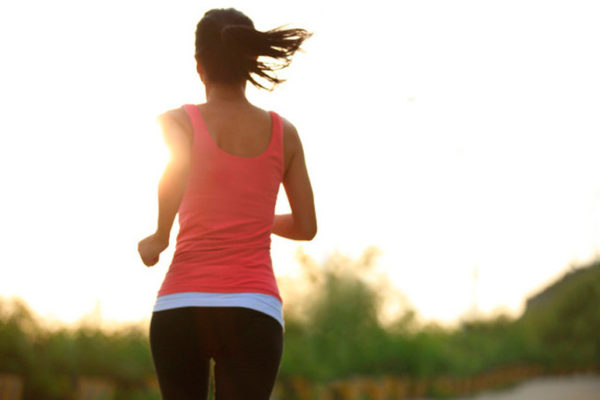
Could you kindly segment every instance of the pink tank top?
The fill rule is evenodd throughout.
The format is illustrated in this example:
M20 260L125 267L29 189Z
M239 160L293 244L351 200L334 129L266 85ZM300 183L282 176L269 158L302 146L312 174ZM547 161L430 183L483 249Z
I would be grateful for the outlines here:
M274 112L270 112L272 128L269 146L260 156L249 158L232 155L219 148L207 131L199 108L194 105L183 105L193 126L190 173L186 189L178 213L180 229L172 262L159 291L158 296L185 292L235 293L261 293L271 295L281 300L272 267L270 253L271 233L278 190L283 177L284 168L283 151L283 135L281 118Z

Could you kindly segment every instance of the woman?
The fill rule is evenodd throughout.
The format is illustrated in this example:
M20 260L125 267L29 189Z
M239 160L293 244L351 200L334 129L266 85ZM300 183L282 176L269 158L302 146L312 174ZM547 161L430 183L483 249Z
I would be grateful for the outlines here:
M273 75L274 66L257 59L265 55L280 62L278 69L287 66L295 52L310 34L301 29L277 29L265 32L256 31L251 20L239 11L232 9L216 9L207 12L196 27L196 58L197 70L206 90L206 104L188 105L167 112L158 117L172 157L159 183L159 210L157 231L139 243L138 250L147 267L156 264L162 251L168 247L170 230L177 212L180 226L174 257L158 294L150 326L150 343L161 392L164 400L207 399L210 358L215 360L215 382L217 399L268 399L273 388L281 357L283 328L282 305L271 263L270 252L270 233L295 240L311 240L317 232L313 196L300 140L293 125L273 112L267 112L249 103L245 96L246 81L263 88L253 75L263 78L275 86L282 81ZM292 213L285 215L273 215L280 183L285 187Z

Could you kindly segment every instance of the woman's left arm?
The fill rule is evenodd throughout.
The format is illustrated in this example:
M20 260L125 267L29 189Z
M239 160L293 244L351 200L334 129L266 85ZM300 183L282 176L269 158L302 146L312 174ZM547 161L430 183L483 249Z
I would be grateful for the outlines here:
M189 173L190 164L191 130L189 119L183 109L175 109L161 115L159 119L165 142L169 148L170 159L159 182L158 191L158 201L159 207L157 228L156 232L142 240L138 244L138 251L142 260L146 266L153 266L158 262L160 253L168 247L171 229L185 190Z

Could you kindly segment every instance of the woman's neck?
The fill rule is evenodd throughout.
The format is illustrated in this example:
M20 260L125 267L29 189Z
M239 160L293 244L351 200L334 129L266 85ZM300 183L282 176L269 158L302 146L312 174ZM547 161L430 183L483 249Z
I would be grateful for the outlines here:
M208 103L218 103L241 104L247 104L248 101L245 95L245 83L239 85L235 85L216 83L210 83L205 85L206 98Z

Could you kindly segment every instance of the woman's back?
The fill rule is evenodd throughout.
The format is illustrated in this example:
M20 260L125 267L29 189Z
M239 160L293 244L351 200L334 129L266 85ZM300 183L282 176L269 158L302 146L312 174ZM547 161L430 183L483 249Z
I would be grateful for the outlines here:
M271 139L271 115L266 111L247 103L240 104L231 102L225 102L218 104L212 104L206 103L199 106L201 112L209 134L218 147L225 152L236 156L250 158L259 156L266 150Z
M272 268L269 251L275 204L279 187L284 177L283 132L281 118L274 112L267 113L267 126L258 131L252 124L263 125L263 111L252 106L236 112L218 107L187 105L183 108L189 119L191 128L189 176L179 210L179 231L174 257L160 291L159 296L190 291L230 293L254 292L268 294L280 299ZM217 134L211 134L209 127L213 128ZM251 128L255 128L251 134L246 133ZM239 152L249 148L254 151Z

